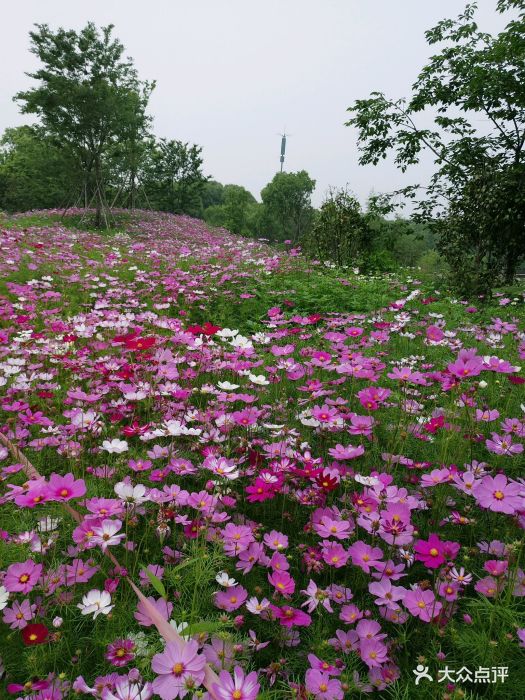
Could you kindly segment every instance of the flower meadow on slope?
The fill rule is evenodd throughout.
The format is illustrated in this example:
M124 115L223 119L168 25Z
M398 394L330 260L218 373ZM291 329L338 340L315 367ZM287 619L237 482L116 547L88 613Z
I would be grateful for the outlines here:
M29 478L25 466L0 444L0 643L6 696L44 700L80 697L125 700L200 698L252 700L258 697L336 698L378 693L412 684L414 666L509 666L508 689L523 682L525 568L521 544L525 518L524 444L525 440L525 339L523 299L488 313L424 292L419 282L392 280L384 304L365 313L296 310L291 289L281 290L280 281L304 261L183 217L144 213L134 219L129 232L107 236L67 228L51 219L48 226L1 230L3 287L0 293L0 432L37 467L39 478ZM165 642L156 629L154 614L170 622L181 640ZM430 697L461 697L462 685L434 685ZM265 308L247 324L241 310L262 296L263 283ZM140 587L148 603L138 600L130 582ZM217 675L207 684L207 668Z

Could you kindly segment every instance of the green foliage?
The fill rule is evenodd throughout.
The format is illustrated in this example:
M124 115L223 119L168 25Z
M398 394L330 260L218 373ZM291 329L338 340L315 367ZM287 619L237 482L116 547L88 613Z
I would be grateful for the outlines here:
M223 227L236 234L245 235L253 234L254 230L254 220L258 206L256 201L252 194L243 187L238 185L230 184L223 186L221 194L222 203L213 205L207 208L204 213L204 217L207 223L213 226Z
M22 126L6 130L0 142L0 208L9 211L27 211L31 209L53 208L68 205L67 199L75 195L80 186L80 180L74 156L70 150L58 148L54 141L34 126Z
M273 241L282 241L289 239L294 243L298 242L307 233L312 222L313 212L311 204L311 195L315 187L315 180L311 179L305 169L294 173L277 173L272 180L261 192L261 196L264 207L261 222L261 231L263 235Z
M39 83L28 90L19 92L15 97L22 105L22 112L37 115L46 134L55 139L58 146L74 153L84 179L85 201L95 198L97 209L97 224L100 225L105 204L103 183L105 160L108 153L117 143L140 137L149 121L145 111L153 84L140 82L131 59L123 59L124 46L117 40L112 38L112 24L99 30L90 22L78 32L61 28L54 32L46 24L38 25L35 31L30 32L32 51L43 65L29 76Z
M143 185L148 205L159 210L196 216L200 213L202 205L201 197L206 180L202 172L203 160L201 156L202 149L195 144L191 145L175 140L162 139L152 143L146 154L147 160L144 166L144 176Z
M427 44L443 46L420 72L409 100L392 100L375 91L368 99L356 101L349 109L352 115L347 124L357 128L361 164L377 164L393 151L396 165L403 171L419 161L423 150L433 153L436 169L423 198L417 203L416 216L433 223L440 237L439 249L449 263L456 289L465 294L487 292L501 280L510 281L525 253L523 238L525 227L525 168L524 157L525 133L525 3L516 1L500 1L496 9L501 13L513 8L519 10L517 18L510 21L502 32L494 36L480 31L474 19L476 6L471 3L457 19L444 19L426 33ZM417 124L418 114L428 110L432 112L433 128L422 129ZM401 192L415 199L420 186L411 186Z
M340 266L345 266L349 265L360 266L371 250L374 232L367 219L363 214L358 200L344 189L330 190L321 207L310 234L308 247L322 262L331 261Z
M214 180L207 180L202 187L201 196L202 208L204 210L212 206L223 204L224 200L224 187L221 183Z

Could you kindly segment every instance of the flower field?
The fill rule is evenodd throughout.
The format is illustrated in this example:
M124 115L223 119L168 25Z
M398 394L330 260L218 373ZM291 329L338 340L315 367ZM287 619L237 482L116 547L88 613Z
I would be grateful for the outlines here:
M487 303L454 299L417 278L369 277L320 267L289 246L280 251L184 217L144 212L127 218L121 229L105 233L82 230L52 214L18 215L0 223L0 697L52 700L93 697L101 700L307 698L331 700L368 695L387 698L524 698L525 560L522 543L525 524L525 294L516 289Z

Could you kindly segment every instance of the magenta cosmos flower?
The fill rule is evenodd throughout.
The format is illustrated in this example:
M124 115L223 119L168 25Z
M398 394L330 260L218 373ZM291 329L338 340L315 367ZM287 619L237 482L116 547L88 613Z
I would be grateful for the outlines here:
M8 567L4 582L5 589L10 592L20 592L26 594L30 592L38 581L42 571L42 565L30 560L23 562L15 563Z
M120 667L125 665L135 658L135 643L129 639L119 639L107 646L105 657L113 666Z
M284 606L280 608L271 604L270 608L275 618L279 620L282 626L290 628L294 626L309 626L312 620L310 616L302 611L288 606Z
M198 653L198 644L194 639L186 643L173 641L168 642L164 652L154 656L152 660L152 669L158 676L153 683L153 690L164 700L173 700L178 697L183 698L188 691L196 688L202 684L204 677L205 657Z
M421 561L429 568L435 569L441 566L445 561L444 548L443 543L436 534L430 534L428 541L420 540L417 541L414 546L415 556L416 560Z
M313 694L316 700L342 700L344 696L340 680L330 678L329 674L320 671L316 669L309 669L306 673L305 679L306 683L306 689Z
M508 480L504 474L498 474L494 477L490 476L486 476L479 482L474 485L473 493L478 503L481 507L490 509L491 511L512 514L517 510L523 509L524 503L524 499L519 495L522 489L519 484Z
M235 666L233 676L228 672L223 670L219 675L219 683L213 684L213 691L217 700L256 700L260 685L257 681L257 672L252 672L245 676L242 668Z

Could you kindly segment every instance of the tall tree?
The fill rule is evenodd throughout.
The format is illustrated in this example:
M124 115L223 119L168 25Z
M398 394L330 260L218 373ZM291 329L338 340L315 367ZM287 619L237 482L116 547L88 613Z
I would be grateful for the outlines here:
M201 156L201 147L175 140L160 139L154 146L149 155L145 185L149 200L154 207L171 212L188 214L196 216L202 211L201 196L206 179L202 171L203 160Z
M65 205L81 184L76 159L69 150L57 147L53 140L36 127L24 125L20 127L7 129L0 140L0 208L12 211L23 211L40 208L57 208Z
M264 207L264 211L261 224L269 238L281 241L289 238L294 242L298 242L311 225L313 212L311 204L311 196L315 186L315 180L311 179L305 169L294 173L277 173L272 180L261 192L261 196Z
M496 35L481 32L475 20L476 4L469 4L459 18L443 20L425 34L430 46L440 44L441 48L421 71L413 87L412 96L407 100L391 100L381 93L372 93L370 98L356 101L349 109L352 115L347 124L357 128L361 164L376 164L390 152L394 152L396 165L403 171L418 162L424 150L433 154L436 168L424 195L417 203L416 214L433 222L439 235L438 246L451 266L457 287L465 293L486 292L499 281L512 279L518 263L525 255L525 26L525 0L498 0L496 8L500 14L511 11L512 17L503 31ZM418 127L418 118L424 110L432 114L433 124L431 128ZM413 186L402 191L410 197L417 199L420 186Z
M106 211L103 176L106 156L114 145L140 133L148 121L145 111L153 84L140 82L131 58L123 58L124 46L112 36L113 25L99 29L91 22L79 31L60 29L53 31L46 24L36 25L37 30L30 32L31 50L41 61L42 67L28 76L39 82L37 86L18 93L14 98L22 104L22 112L37 114L46 133L55 138L58 145L74 152L83 173L84 185L84 201L87 206L92 198L96 201L96 224L100 226Z
M259 206L251 193L246 189L239 185L229 184L224 186L222 192L223 200L222 204L213 205L207 208L204 213L205 219L210 225L219 226L226 228L233 233L241 235L253 235L255 232L249 229L253 223L254 213L254 209Z

